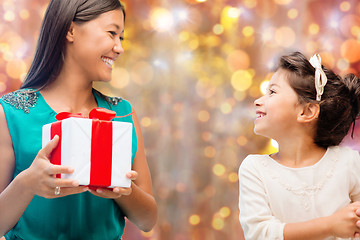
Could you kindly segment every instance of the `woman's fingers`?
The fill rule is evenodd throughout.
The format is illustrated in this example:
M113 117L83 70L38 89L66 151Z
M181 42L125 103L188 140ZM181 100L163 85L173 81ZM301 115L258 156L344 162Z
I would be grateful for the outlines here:
M74 172L74 169L70 167L66 166L58 165L51 164L51 166L50 164L46 170L46 172L48 175L63 174L70 174Z
M126 176L128 178L131 180L136 180L137 176L138 178L138 173L135 171L131 171L127 173Z
M99 188L95 190L88 190L94 195L104 198L111 198L113 199L118 198L122 196L126 196L131 194L132 193L132 189L131 187L127 188L121 187L114 187L113 189ZM138 176L138 173L135 171L131 171L127 173L126 172L126 177L133 181L134 179L135 181Z
M79 182L77 180L69 179L65 179L53 178L53 177L49 179L48 186L53 188L58 187L77 187L79 186Z
M130 195L132 191L132 190L131 188L127 188L115 187L113 190L114 193L120 193L122 195Z
M81 193L87 191L88 191L88 187L83 186L80 186L76 187L49 187L43 197L48 198L54 198L63 197L69 195Z
M104 198L109 198L113 199L121 197L121 194L117 193L114 193L110 190L102 188L98 188L100 189L93 190L89 190L89 192L96 196Z
M59 194L60 195L55 195L55 188L54 191L54 197L59 197L75 194L81 193L87 191L88 191L88 187L83 186L79 186L77 187L60 187Z
M92 194L103 198L111 198L113 199L118 198L124 195L130 195L132 191L132 189L130 188L126 188L116 187L112 189L100 188L99 188L95 190L89 190Z
M47 157L45 158L49 158L49 157L54 149L57 147L59 141L59 137L58 135L54 135L56 136L50 141L49 142L46 146L39 151L38 155L43 156Z

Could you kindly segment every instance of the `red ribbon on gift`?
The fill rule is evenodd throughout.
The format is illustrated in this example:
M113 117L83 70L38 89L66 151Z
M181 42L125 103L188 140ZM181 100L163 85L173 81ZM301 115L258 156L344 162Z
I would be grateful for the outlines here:
M116 112L103 108L93 108L89 114L89 119L92 119L91 153L90 158L91 165L90 172L90 184L88 185L99 187L111 186L112 148L112 124L111 120L116 117ZM62 112L56 115L57 122L56 122L51 125L51 140L56 135L60 136L59 143L52 153L51 160L53 164L61 165L61 135L62 131L61 126L61 120L72 117L85 118L81 113L77 113ZM62 176L58 173L55 177L59 178ZM125 117L131 115L132 113L119 117Z
M97 119L102 120L109 121L116 117L116 112L113 111L108 109L98 107L93 109L92 109L89 114L89 119ZM80 113L61 112L59 112L55 117L58 121L63 120L71 117L86 118Z

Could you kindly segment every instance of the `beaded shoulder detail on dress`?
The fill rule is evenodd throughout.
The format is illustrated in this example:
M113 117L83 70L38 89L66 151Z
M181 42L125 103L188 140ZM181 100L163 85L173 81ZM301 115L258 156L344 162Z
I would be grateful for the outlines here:
M105 96L108 102L112 104L112 105L116 105L120 102L122 102L123 98L121 97L113 97Z
M17 109L20 109L24 111L24 112L28 114L31 108L35 106L37 102L39 96L37 92L34 92L34 90L24 89L20 89L2 96L1 99L5 102L11 105Z

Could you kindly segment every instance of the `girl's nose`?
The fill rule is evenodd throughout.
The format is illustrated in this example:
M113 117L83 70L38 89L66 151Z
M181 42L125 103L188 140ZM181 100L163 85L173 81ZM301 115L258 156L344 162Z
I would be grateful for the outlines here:
M264 97L261 97L259 98L254 101L254 105L257 106L261 106L262 105L262 101L260 100Z

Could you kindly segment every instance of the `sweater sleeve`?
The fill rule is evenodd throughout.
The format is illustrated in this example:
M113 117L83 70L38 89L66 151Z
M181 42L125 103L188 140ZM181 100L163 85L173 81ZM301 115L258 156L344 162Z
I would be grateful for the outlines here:
M263 179L261 179L260 170L257 164L259 156L253 155L249 155L242 163L239 169L239 206L240 212L239 219L243 229L246 240L260 239L277 240L283 240L283 231L285 223L283 223L273 215L270 207L266 190L264 186Z
M348 165L350 173L350 198L352 202L359 201L360 201L360 157L358 152L353 150L348 149L348 153L349 153L348 157L346 157L349 162L352 163Z

